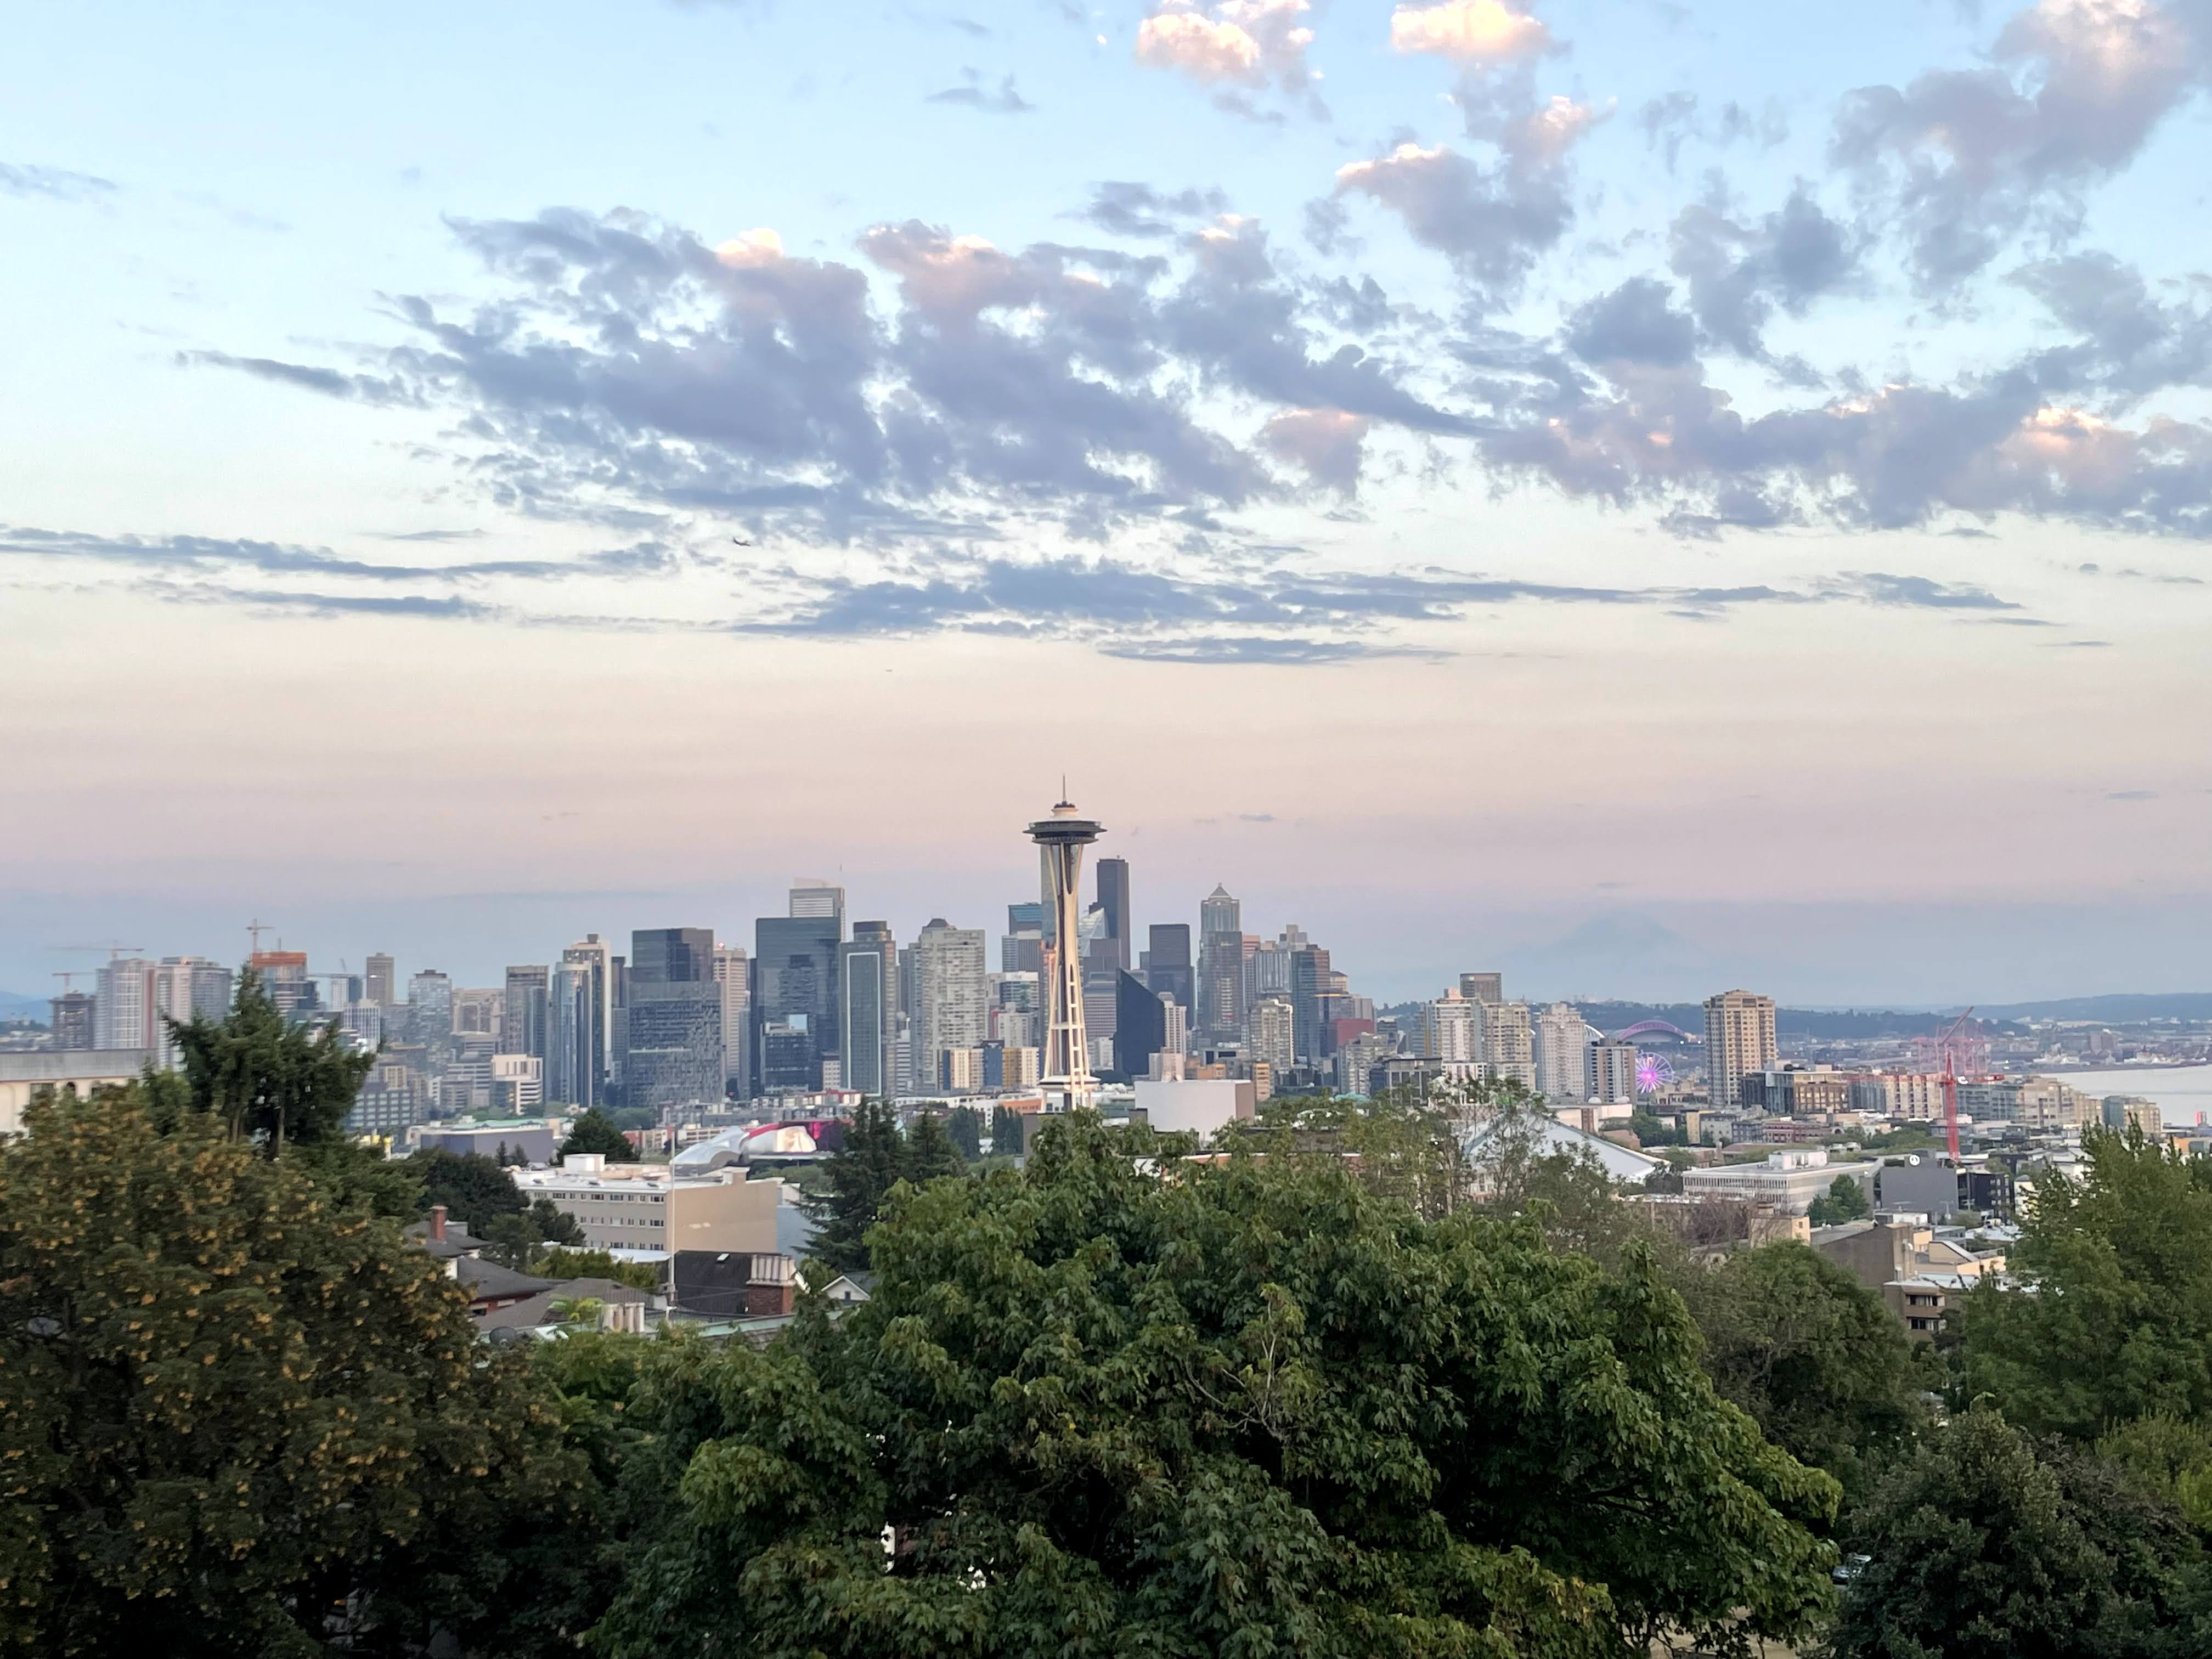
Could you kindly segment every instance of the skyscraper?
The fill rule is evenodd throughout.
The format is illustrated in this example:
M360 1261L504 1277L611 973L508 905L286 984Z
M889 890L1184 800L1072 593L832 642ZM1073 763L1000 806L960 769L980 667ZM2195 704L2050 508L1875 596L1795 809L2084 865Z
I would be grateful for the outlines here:
M263 993L280 1013L289 1018L296 1014L304 1019L317 1003L315 983L309 974L306 952L280 950L253 951L249 956L249 965L258 975Z
M842 1086L879 1099L891 1096L897 1086L895 1069L898 1015L898 952L892 931L885 921L864 921L854 923L851 939L839 946L838 980L841 1075Z
M788 917L795 919L834 920L842 938L845 904L845 890L839 885L817 878L796 878L788 897Z
M1146 1079L1152 1074L1152 1056L1170 1048L1167 1011L1175 1005L1133 974L1124 972L1118 976L1116 989L1118 1006L1114 1042L1115 1069L1126 1079Z
M148 1044L157 1066L173 1066L180 1055L167 1022L187 1024L197 1016L220 1021L228 1011L233 994L234 975L230 968L205 957L189 956L165 957L149 970Z
M509 965L505 970L501 1036L502 1051L510 1054L525 1054L544 1059L548 1055L548 1002L550 988L550 970L544 964Z
M1250 1012L1249 1053L1253 1061L1267 1063L1279 1079L1296 1064L1294 1024L1290 998L1285 994L1271 991L1255 1000Z
M410 977L408 1029L410 1041L431 1048L449 1040L454 1033L453 988L449 976L441 970L425 969Z
M1456 988L1451 988L1442 998L1425 1006L1422 1050L1427 1057L1450 1062L1474 1062L1482 1059L1483 1004L1464 997Z
M1098 905L1105 919L1104 938L1113 942L1115 971L1125 972L1133 965L1132 951L1133 927L1129 864L1125 859L1109 856L1097 860L1096 878Z
M95 1048L96 999L90 994L66 988L64 993L50 1000L52 1045L56 1050L88 1051Z
M1634 1103L1638 1089L1638 1054L1632 1043L1607 1038L1589 1042L1586 1053L1586 1084L1589 1099L1609 1104Z
M1565 1003L1554 1003L1534 1018L1533 1038L1535 1088L1550 1101L1560 1104L1579 1103L1588 1097L1588 1027L1578 1010Z
M1195 1023L1202 1038L1212 1041L1233 1041L1243 1035L1245 1020L1245 945L1239 902L1219 884L1200 904Z
M1525 1002L1481 1004L1484 1024L1483 1064L1485 1075L1492 1079L1519 1083L1525 1089L1534 1091L1536 1086L1533 1034L1529 1009Z
M1033 902L1008 905L1008 931L1001 941L1000 971L1005 972L1042 973L1043 904Z
M749 958L744 948L718 943L714 951L714 978L720 989L725 1086L742 1098L750 1098L751 1089L751 981Z
M570 1046L566 1055L556 1054L546 1083L549 1100L589 1108L605 1105L614 1053L615 959L611 947L595 932L563 950L561 962L582 975L553 1000L553 1012L549 1020L549 1043L557 1049L564 1041ZM580 983L583 988L583 1002L563 1005Z
M1306 944L1292 952L1291 1000L1293 1019L1293 1045L1297 1061L1311 1066L1328 1057L1334 1048L1323 1024L1326 1012L1324 1000L1332 994L1334 982L1328 949Z
M1459 980L1460 994L1470 1001L1486 1004L1496 1004L1503 1001L1502 974L1498 972L1462 972Z
M924 1089L943 1086L943 1055L951 1049L980 1048L988 1036L985 936L982 930L954 928L942 918L934 918L921 931L912 948L912 1064Z
M394 958L391 954L372 953L366 957L364 999L388 1009L395 1004L396 977Z
M95 1048L101 1049L147 1048L149 1045L151 962L138 958L116 957L96 971Z
M1188 924L1153 924L1149 930L1148 947L1141 957L1143 975L1149 987L1156 992L1172 996L1188 1017L1194 1009L1194 981L1191 952L1191 931Z
M714 941L711 928L672 927L634 931L628 983L629 1047L624 1073L624 1099L629 1105L658 1111L678 1106L715 1104L725 1097L726 1084L721 1020L722 989L714 975Z
M1744 1076L1778 1068L1779 1062L1774 1000L1739 989L1712 995L1704 1004L1705 1030L1705 1060L1710 1101L1716 1109L1732 1109L1741 1104L1741 1085Z
M1050 936L1046 963L1045 1048L1042 1059L1042 1081L1048 1109L1067 1109L1089 1103L1095 1091L1085 1023L1083 974L1079 951L1080 868L1083 848L1094 842L1103 831L1101 823L1083 818L1072 802L1057 802L1048 817L1030 823L1027 832L1039 846L1042 892L1050 908Z
M842 908L832 908L825 900L816 915L757 920L754 959L753 1060L758 1093L813 1091L823 1087L823 1062L840 1054L836 988L836 957L842 937ZM819 894L840 890L817 886L794 890L794 902L799 893Z

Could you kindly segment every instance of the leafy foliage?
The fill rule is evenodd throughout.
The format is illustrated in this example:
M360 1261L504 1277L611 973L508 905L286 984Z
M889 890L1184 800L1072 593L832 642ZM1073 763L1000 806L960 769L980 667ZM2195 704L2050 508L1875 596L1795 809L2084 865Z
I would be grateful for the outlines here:
M2012 1419L2035 1431L2057 1431L2087 1443L2111 1427L2155 1413L2212 1425L2212 1159L2184 1157L2146 1141L2138 1131L2118 1133L2092 1128L2083 1133L2086 1170L2077 1177L2054 1171L2040 1175L2008 1265L2026 1288L2014 1291L1986 1284L1965 1298L1954 1321L1961 1335L1967 1391L1993 1395Z
M595 1108L586 1110L574 1120L568 1134L558 1150L562 1158L573 1154L599 1154L610 1163L638 1162L636 1152L622 1131L607 1115Z
M2201 1536L2212 1536L2212 1427L2154 1414L2121 1426L2098 1442L2097 1452L2125 1468L2141 1486L2172 1504Z
M1808 1219L1814 1226L1832 1225L1868 1218L1873 1212L1863 1187L1850 1175L1838 1175L1826 1194L1813 1200L1808 1211Z
M422 1209L443 1204L451 1219L464 1223L473 1236L487 1237L489 1224L501 1216L519 1215L529 1206L514 1177L493 1158L480 1153L459 1154L441 1149L428 1148L416 1152L404 1161L422 1183Z
M257 1140L272 1159L287 1146L343 1139L343 1124L374 1061L374 1055L357 1052L344 1042L335 1022L314 1033L286 1019L264 992L258 975L249 969L240 975L232 1011L220 1021L198 1014L189 1022L166 1021L179 1054L179 1066L190 1110L216 1117L233 1135Z
M776 1347L651 1350L632 1411L680 1475L665 1528L642 1553L596 1639L611 1655L1453 1654L1618 1659L1662 1631L1741 1652L1759 1634L1802 1634L1827 1604L1829 1551L1807 1530L1832 1513L1835 1484L1762 1441L1747 1418L1717 1399L1698 1364L1695 1327L1646 1261L1614 1270L1551 1249L1534 1224L1465 1209L1432 1222L1370 1194L1341 1169L1243 1158L1159 1179L1136 1165L1158 1144L1079 1117L1049 1129L1024 1169L894 1193L876 1234L874 1298L833 1321L817 1307Z
M975 1109L965 1105L954 1108L949 1115L945 1126L947 1134L962 1159L971 1163L981 1158L982 1124L981 1115Z
M1881 1300L1843 1268L1803 1244L1784 1241L1740 1252L1710 1271L1691 1268L1678 1281L1707 1341L1705 1363L1718 1393L1748 1413L1769 1437L1802 1462L1824 1468L1852 1492L1863 1488L1868 1462L1903 1448L1928 1419L1918 1396L1928 1382L1914 1346Z
M1831 1648L1835 1659L2020 1659L2020 1656L2079 1656L2081 1659L2183 1659L2206 1652L2212 1635L2195 1565L2197 1548L2179 1513L2134 1488L2113 1465L2055 1443L2039 1448L1991 1407L1983 1403L1920 1445L1880 1484L1857 1513L1851 1548L1868 1558L1847 1586Z
M568 1247L583 1244L585 1237L580 1224L549 1199L540 1197L519 1213L503 1213L495 1217L483 1234L489 1246L485 1253L496 1261L517 1270L526 1270L546 1245Z
M823 1167L822 1188L810 1194L807 1203L820 1228L810 1248L814 1257L842 1273L866 1270L870 1264L866 1239L891 1189L901 1181L922 1183L961 1172L960 1155L939 1117L924 1112L902 1135L890 1106L879 1100L864 1100L847 1123L842 1146Z
M510 1528L557 1530L576 1504L581 1464L558 1448L555 1415L522 1362L485 1354L459 1291L428 1256L404 1245L395 1221L336 1206L292 1156L271 1160L230 1130L228 1113L191 1114L159 1134L142 1087L34 1104L24 1138L0 1150L0 1647L42 1655L322 1654L335 1637L356 1653L415 1651L438 1629L466 1639L503 1626L526 1593L498 1547Z

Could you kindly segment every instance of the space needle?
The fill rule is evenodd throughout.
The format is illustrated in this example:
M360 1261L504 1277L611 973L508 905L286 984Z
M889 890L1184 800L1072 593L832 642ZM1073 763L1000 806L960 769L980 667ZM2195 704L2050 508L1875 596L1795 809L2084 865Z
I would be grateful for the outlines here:
M1104 826L1084 817L1068 799L1063 780L1062 797L1047 817L1029 824L1027 833L1040 848L1043 890L1052 906L1055 928L1044 953L1047 1025L1041 1067L1041 1086L1047 1110L1070 1110L1091 1104L1097 1082L1090 1069L1085 1019L1080 935L1080 871L1084 848L1099 838Z

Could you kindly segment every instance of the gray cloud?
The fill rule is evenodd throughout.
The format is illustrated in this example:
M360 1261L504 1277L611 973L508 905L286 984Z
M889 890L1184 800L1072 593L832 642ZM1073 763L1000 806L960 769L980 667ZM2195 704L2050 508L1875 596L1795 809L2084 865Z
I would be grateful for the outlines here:
M1222 191L1190 189L1164 193L1140 182L1109 180L1095 185L1091 201L1079 216L1111 234L1133 238L1163 238L1182 234L1192 222L1215 217L1227 210L1228 199Z
M1032 112L1036 106L1019 94L1013 74L1006 74L994 88L983 85L980 71L969 67L963 67L963 84L927 94L926 102L965 106L988 113L1016 114Z
M500 576L544 580L592 574L659 574L672 570L679 561L673 550L653 542L600 550L567 560L491 560L436 565L376 562L341 557L330 550L247 539L177 535L156 538L94 536L88 533L0 526L0 554L131 566L151 569L207 573L243 569L270 574L301 574L376 582L457 580ZM417 540L440 538L435 532L382 539Z
M41 197L58 201L82 202L100 200L116 192L118 187L112 180L86 173L36 165L0 162L0 193L22 197Z
M2014 236L2030 229L2063 239L2081 224L2086 191L2128 164L2165 118L2205 83L2208 14L2202 3L2156 4L2148 0L2041 0L2014 15L1999 33L1987 69L1929 70L1903 88L1865 87L1847 98L1838 118L1831 155L1857 176L1869 208L1902 235L1917 282L1926 291L1947 289L1984 267Z
M1649 149L1662 154L1670 173L1678 165L1681 149L1691 142L1723 149L1746 143L1770 149L1788 139L1788 119L1778 102L1772 100L1757 114L1735 100L1727 100L1708 114L1698 94L1685 88L1645 102L1636 112L1633 124L1644 134Z
M1827 215L1802 180L1781 209L1751 224L1736 223L1709 206L1692 205L1677 215L1670 232L1670 268L1688 284L1692 312L1708 338L1723 349L1750 360L1766 360L1763 331L1776 307L1792 316L1802 315L1814 300L1844 287L1853 277L1859 258L1859 242L1851 229Z

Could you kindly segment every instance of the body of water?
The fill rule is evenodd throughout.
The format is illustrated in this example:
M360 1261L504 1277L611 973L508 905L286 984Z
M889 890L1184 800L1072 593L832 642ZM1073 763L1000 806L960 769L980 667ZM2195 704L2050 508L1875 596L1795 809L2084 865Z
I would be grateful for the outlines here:
M2149 1099L2160 1105L2163 1124L2171 1127L2212 1120L2212 1065L2177 1066L2131 1066L2087 1072L2051 1071L2045 1073L2078 1091L2095 1096L2129 1095Z

